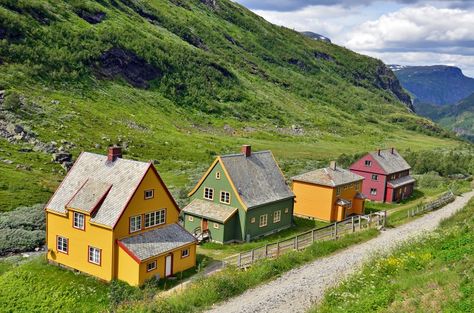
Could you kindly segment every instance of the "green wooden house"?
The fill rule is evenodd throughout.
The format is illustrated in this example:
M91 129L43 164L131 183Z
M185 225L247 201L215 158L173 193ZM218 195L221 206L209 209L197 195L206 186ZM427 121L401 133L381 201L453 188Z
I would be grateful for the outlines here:
M294 196L274 158L271 151L252 152L250 146L246 145L242 147L242 153L218 156L211 166L195 187L189 194L191 201L183 210L184 226L189 232L209 231L212 241L223 243L248 241L277 232L292 226Z

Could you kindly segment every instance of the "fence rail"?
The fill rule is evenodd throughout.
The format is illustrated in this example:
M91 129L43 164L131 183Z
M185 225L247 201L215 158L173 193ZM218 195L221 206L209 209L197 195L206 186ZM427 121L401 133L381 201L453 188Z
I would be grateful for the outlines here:
M438 209L454 201L456 197L453 192L452 193L451 191L444 194L437 199L429 203L420 205L415 208L408 210L408 217L411 217Z
M241 268L247 268L259 260L267 258L275 258L289 251L301 250L306 248L316 241L325 241L338 239L339 237L362 230L377 227L381 227L385 226L387 217L386 210L365 215L358 216L354 216L345 220L320 228L311 230L297 235L288 239L269 244L225 258L223 261L224 266L232 265Z

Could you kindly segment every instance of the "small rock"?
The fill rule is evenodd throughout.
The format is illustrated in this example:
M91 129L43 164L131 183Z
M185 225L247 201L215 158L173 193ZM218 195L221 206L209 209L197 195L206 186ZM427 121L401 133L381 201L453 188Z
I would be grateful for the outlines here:
M65 161L67 162L63 162L61 165L61 166L67 173L70 170L73 165L73 162L69 161Z
M41 250L39 249L41 248L37 247L34 249L36 253L37 252Z
M58 163L71 162L72 158L72 154L67 152L56 152L58 153L53 153L52 157L52 161Z
M9 160L10 159L5 159L1 161L7 164L13 164L13 161Z
M60 101L58 100L51 100L51 104L55 105L59 105L60 103Z
M95 144L94 147L96 149L100 149L103 147L99 144Z
M31 167L30 165L22 164L18 164L16 167L16 169L22 170L31 171Z

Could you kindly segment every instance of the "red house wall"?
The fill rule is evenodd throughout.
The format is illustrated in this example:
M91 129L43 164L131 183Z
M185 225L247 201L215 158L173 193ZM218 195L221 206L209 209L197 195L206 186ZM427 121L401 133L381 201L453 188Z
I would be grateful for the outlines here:
M379 165L373 158L369 153L363 157L350 166L350 170L354 173L362 176L365 178L363 182L362 191L367 198L373 201L378 201L383 202L385 197L386 190L386 186L387 178L383 169ZM372 196L370 192L371 188L377 189L377 194ZM378 180L376 181L372 180L372 174L378 174ZM366 166L364 162L369 159L372 163L370 167Z

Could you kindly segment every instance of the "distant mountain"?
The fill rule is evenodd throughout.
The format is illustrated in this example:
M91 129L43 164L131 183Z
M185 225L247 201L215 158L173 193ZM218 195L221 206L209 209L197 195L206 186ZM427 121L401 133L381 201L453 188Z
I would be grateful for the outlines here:
M420 103L439 105L450 105L455 104L465 98L474 93L474 79L464 75L460 69L456 67L440 65L430 66L409 66L391 65L390 67L401 82L402 86L414 96L415 106Z
M319 34L309 31L304 31L300 33L310 38L317 40L326 42L331 43L331 40L329 38Z

